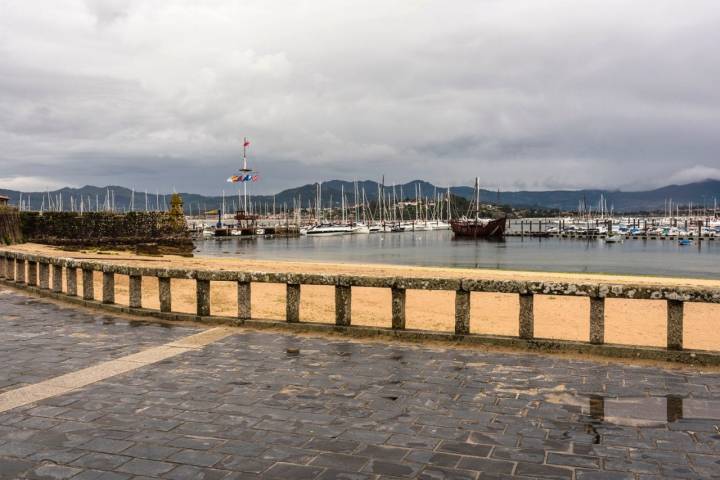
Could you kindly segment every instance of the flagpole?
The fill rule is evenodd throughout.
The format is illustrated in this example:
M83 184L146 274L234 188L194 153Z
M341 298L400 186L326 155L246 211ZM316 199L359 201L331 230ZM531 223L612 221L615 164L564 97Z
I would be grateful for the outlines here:
M247 140L244 136L243 143L243 175L247 174L247 165L246 152ZM247 214L247 182L243 181L244 199L244 213Z

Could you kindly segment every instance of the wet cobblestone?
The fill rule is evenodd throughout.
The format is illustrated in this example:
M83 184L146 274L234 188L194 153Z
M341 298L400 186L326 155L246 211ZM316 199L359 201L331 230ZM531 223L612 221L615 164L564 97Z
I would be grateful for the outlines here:
M155 324L139 321L131 321L113 316L60 305L0 287L0 393L90 366L101 362L133 353L189 335L200 330L195 328Z
M720 478L720 374L510 353L486 353L470 350L362 342L238 329L238 333L204 347L72 392L0 414L0 479L247 479L459 479L542 478L588 480L599 479ZM131 328L125 320L63 308L12 293L0 295L1 354L20 384L34 378L43 378L171 340L166 336L193 332L147 325ZM77 342L72 335L79 332L100 340ZM54 352L36 360L27 350ZM39 333L31 337L22 337L24 331ZM25 356L25 364L15 360L15 355ZM288 355L288 349L299 349L298 355Z

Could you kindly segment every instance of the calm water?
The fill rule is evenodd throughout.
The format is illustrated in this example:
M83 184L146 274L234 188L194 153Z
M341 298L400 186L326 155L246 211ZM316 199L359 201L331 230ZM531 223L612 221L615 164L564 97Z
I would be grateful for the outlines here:
M225 256L266 260L297 260L306 261L395 264L403 265L573 272L676 276L702 278L720 278L720 240L706 241L689 246L679 246L676 240L627 240L621 244L607 244L602 240L582 240L576 239L512 237L494 241L486 240L454 239L451 231L432 231L325 237L271 238L236 238L199 240L196 244L196 256Z

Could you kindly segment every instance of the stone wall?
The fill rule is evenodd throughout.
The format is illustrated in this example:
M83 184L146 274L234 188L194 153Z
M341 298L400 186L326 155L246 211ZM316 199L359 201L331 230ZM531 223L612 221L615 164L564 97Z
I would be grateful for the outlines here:
M507 280L484 280L457 278L373 277L369 276L281 273L134 266L91 260L53 257L31 254L0 248L0 282L89 306L96 306L139 315L149 315L168 320L185 320L247 325L262 328L276 328L282 324L303 331L317 331L434 341L442 340L480 343L545 351L570 351L605 355L720 365L720 351L689 350L683 347L684 317L684 303L691 302L720 304L720 289L707 287L667 286L601 283L547 282ZM608 298L665 300L667 307L666 348L605 344L605 302ZM589 335L586 341L561 340L534 336L534 295L550 295L590 297ZM513 293L519 296L518 334L513 336L486 335L471 333L471 292ZM455 332L422 331L406 329L406 290L442 290L455 292ZM357 326L352 323L352 291L354 287L389 288L392 294L392 327L388 328ZM300 312L302 285L325 285L335 287L335 321L333 325L301 321ZM252 283L286 284L286 322L253 318L251 308ZM211 314L211 282L237 282L237 316L221 317ZM173 307L171 279L196 280L196 314L176 312ZM144 277L157 277L159 309L142 308ZM128 276L128 306L115 303L115 275ZM97 299L94 286L95 272L102 272L102 296ZM78 298L78 281L82 281L82 298ZM68 287L62 289L63 276ZM52 285L48 274L52 271Z
M0 205L0 244L5 244L7 245L22 242L22 238L20 217L18 212L15 208L3 205Z
M193 245L183 216L164 212L131 212L123 214L106 212L88 212L81 214L74 212L21 212L22 235L26 241L43 244L82 248L93 247L122 249L133 248L142 253L166 253L191 254Z

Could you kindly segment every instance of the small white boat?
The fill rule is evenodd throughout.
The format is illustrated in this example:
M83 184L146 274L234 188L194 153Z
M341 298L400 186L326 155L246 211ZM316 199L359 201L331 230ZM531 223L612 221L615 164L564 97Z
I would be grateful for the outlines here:
M431 231L433 230L433 226L431 223L422 221L423 222L415 222L413 225L413 231Z
M264 235L265 233L265 229L263 228L256 228L255 232L257 236L258 235Z
M605 243L623 243L625 238L626 237L622 234L617 233L609 235L605 238Z
M327 236L342 235L351 234L354 227L347 225L320 224L307 229L306 235L311 236Z
M370 228L366 225L362 223L358 223L352 226L352 234L369 234L370 232Z
M202 236L206 238L212 237L214 236L214 232L212 230L208 228L204 228L202 231Z

